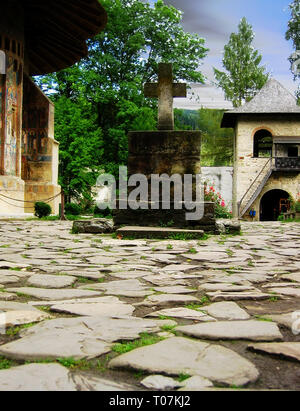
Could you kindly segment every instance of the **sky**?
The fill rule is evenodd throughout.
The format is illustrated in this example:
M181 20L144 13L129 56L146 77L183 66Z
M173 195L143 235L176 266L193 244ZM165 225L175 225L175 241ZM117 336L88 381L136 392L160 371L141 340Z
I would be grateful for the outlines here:
M225 100L222 91L211 85L214 79L213 66L222 70L222 53L224 49L224 45L228 43L230 34L237 31L240 20L245 17L252 26L255 34L254 46L263 56L262 64L266 66L268 72L294 94L298 86L293 80L293 76L290 70L289 56L293 53L292 43L285 40L285 35L290 17L289 5L292 0L165 0L166 4L172 5L184 12L183 23L186 32L197 33L206 40L206 46L210 50L201 67L201 71L208 78L205 85L193 85L193 91L199 96L200 102L190 98L184 99L175 99L174 106L178 108L198 109L201 105L208 108L231 108L231 103Z

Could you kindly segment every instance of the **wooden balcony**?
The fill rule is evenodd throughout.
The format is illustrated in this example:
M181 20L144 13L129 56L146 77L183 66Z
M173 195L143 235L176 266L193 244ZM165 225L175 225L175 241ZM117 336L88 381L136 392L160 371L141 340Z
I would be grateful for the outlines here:
M300 157L276 157L275 160L275 168L274 166L275 171L299 171L300 173Z

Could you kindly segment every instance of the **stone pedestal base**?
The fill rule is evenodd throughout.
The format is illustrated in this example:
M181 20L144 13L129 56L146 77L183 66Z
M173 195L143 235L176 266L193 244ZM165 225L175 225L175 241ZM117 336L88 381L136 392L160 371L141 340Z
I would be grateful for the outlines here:
M116 210L114 213L114 222L116 227L125 226L155 227L176 228L192 230L202 230L208 232L216 232L215 212L214 203L205 203L203 217L197 220L187 220L186 214L192 212L183 208L177 211L174 206L175 199L174 192L176 190L169 180L170 188L170 197L171 206L169 210L164 210L162 206L162 201L169 201L169 198L165 199L161 192L157 194L160 201L158 210L153 210L150 202L153 194L152 177L154 174L160 176L164 175L170 178L176 174L181 177L181 182L175 184L180 184L183 194L185 188L190 190L190 198L196 199L196 184L200 184L195 177L201 173L200 161L201 145L201 133L198 131L147 131L131 132L128 137L129 145L128 173L129 177L140 173L146 177L148 184L148 201L146 210L133 210L129 208L126 210ZM188 178L184 177L187 175L192 176L189 183L191 187L187 187ZM180 198L179 201L185 201L185 198Z
M186 213L190 213L191 211L185 209L179 210L161 210L163 209L155 210L133 210L129 209L125 210L114 210L114 223L116 227L124 226L157 227L174 228L178 228L192 230L202 230L206 232L216 232L215 207L214 203L204 203L204 216L199 220L186 220Z

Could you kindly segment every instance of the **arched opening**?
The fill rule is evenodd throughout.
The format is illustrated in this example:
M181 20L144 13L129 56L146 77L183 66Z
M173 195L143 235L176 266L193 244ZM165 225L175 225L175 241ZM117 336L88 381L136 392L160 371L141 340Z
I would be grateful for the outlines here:
M256 158L267 158L272 157L273 149L273 136L268 130L262 129L258 131L257 131L254 136L254 143L253 156Z
M261 200L260 211L260 221L277 221L280 214L289 211L290 207L289 195L286 191L278 189L273 190L269 191L263 196Z

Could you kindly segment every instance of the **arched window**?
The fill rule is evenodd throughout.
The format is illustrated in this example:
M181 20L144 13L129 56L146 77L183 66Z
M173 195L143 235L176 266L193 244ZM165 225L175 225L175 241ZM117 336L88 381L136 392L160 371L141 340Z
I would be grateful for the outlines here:
M265 158L272 157L273 147L273 138L271 133L267 130L260 130L255 133L254 138L254 149L253 153L255 158Z

